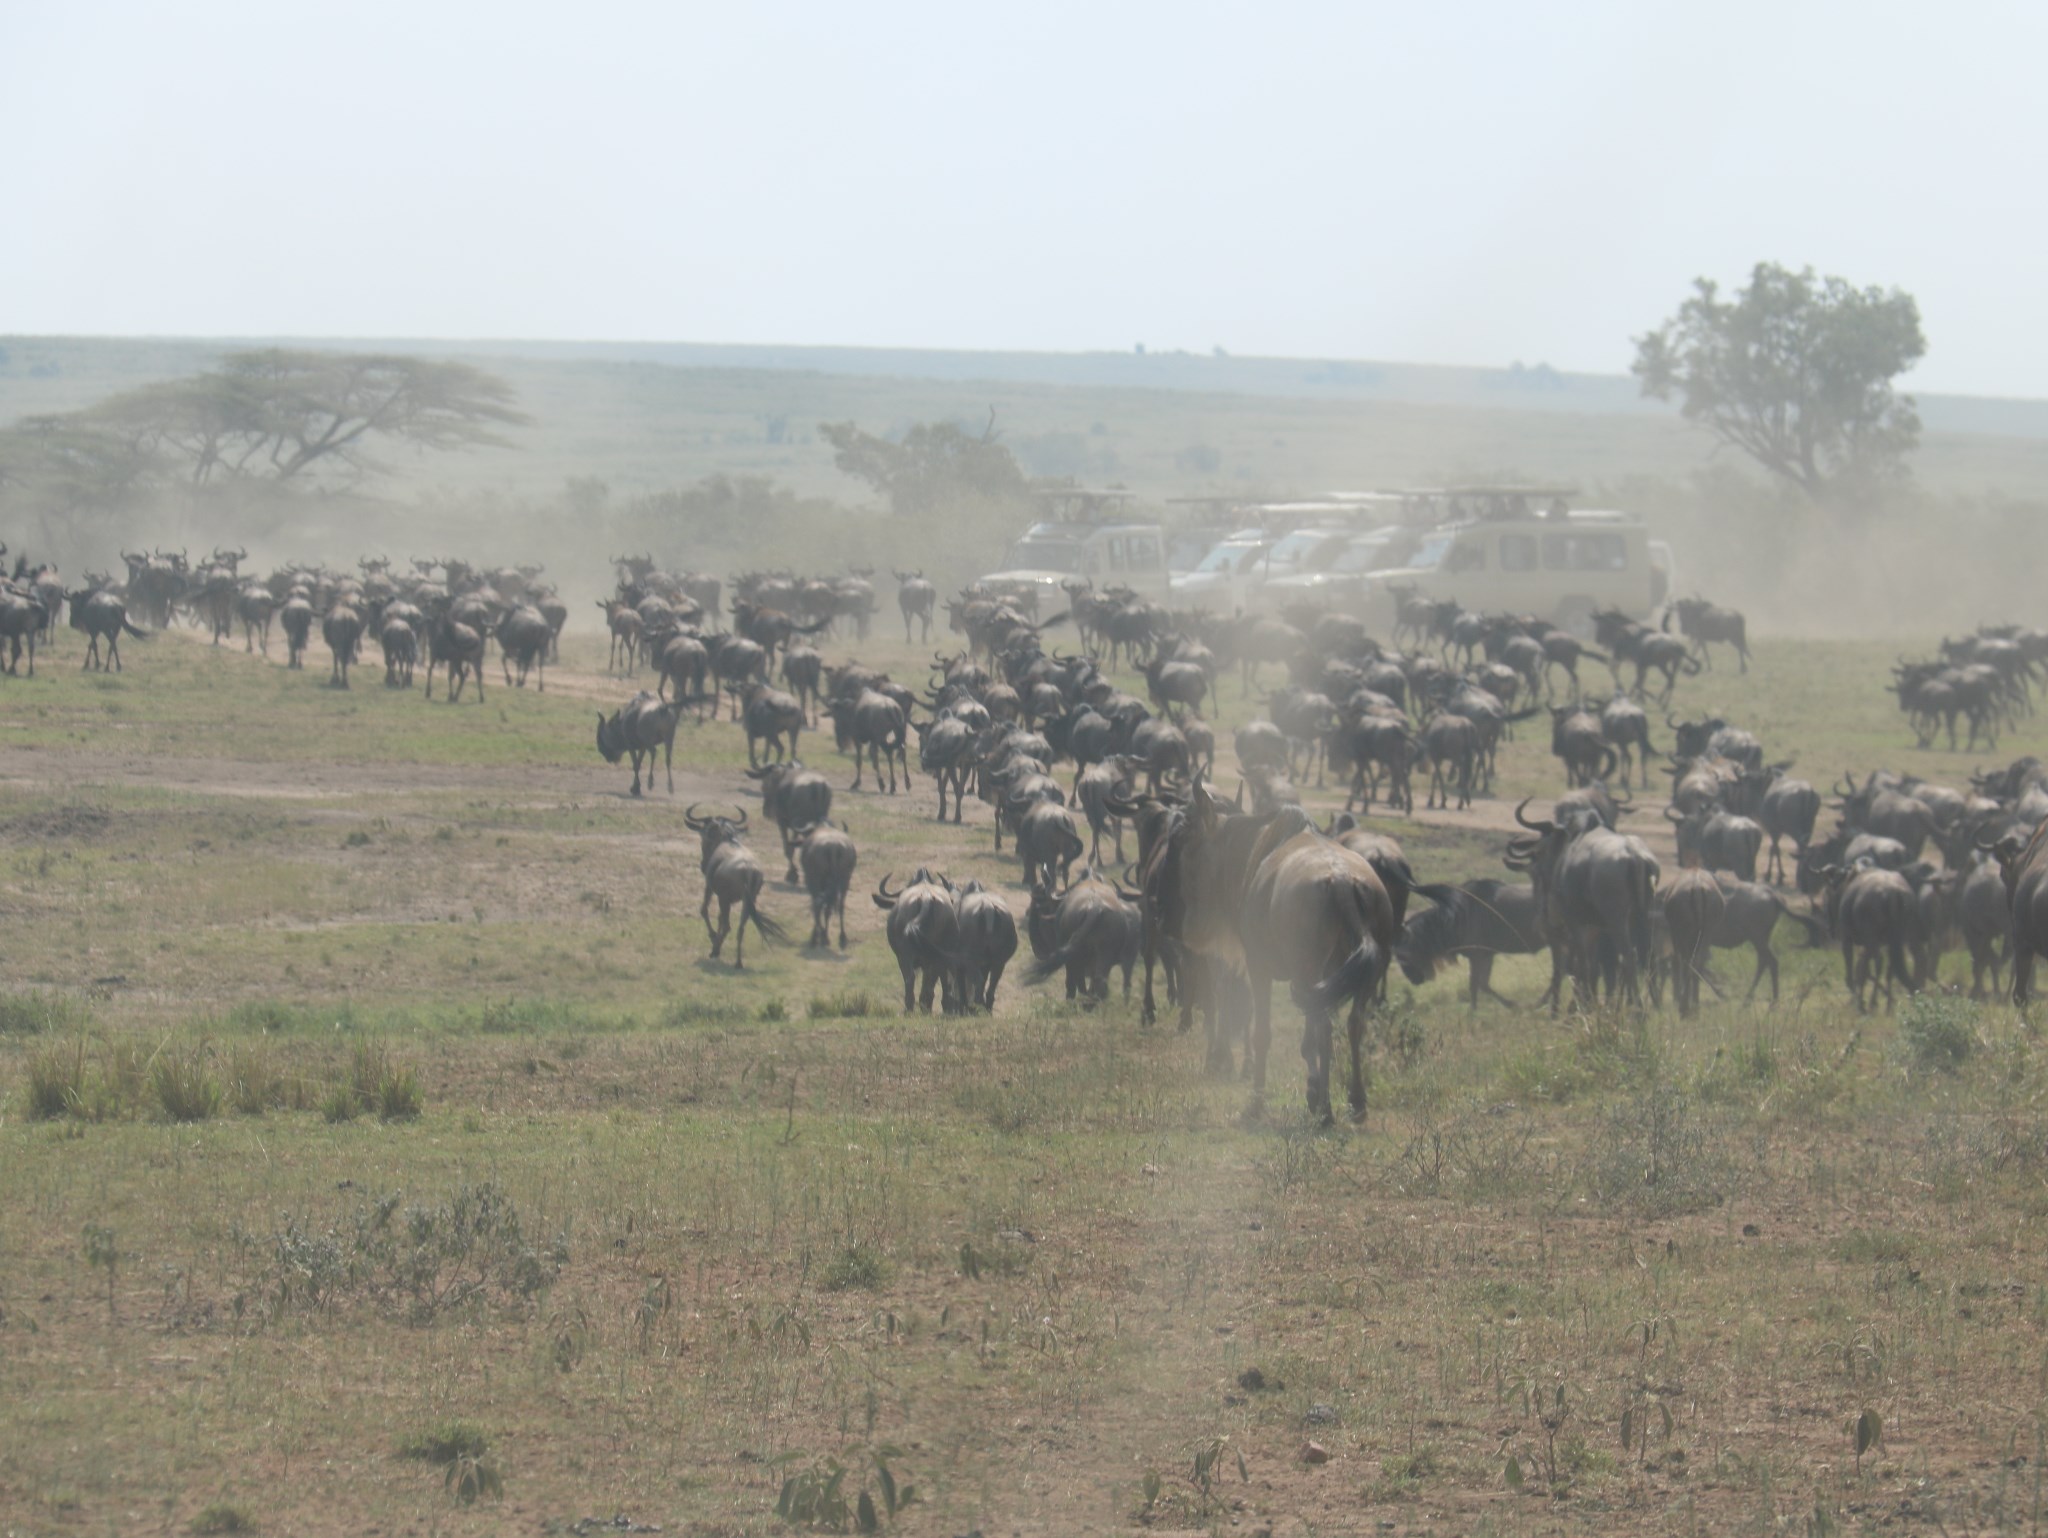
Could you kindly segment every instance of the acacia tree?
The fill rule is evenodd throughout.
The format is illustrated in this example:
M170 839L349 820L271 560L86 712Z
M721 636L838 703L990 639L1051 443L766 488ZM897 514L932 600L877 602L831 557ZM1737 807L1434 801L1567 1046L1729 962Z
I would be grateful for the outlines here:
M1894 393L1893 381L1924 355L1925 343L1914 298L1897 289L1855 288L1843 279L1759 263L1745 288L1725 299L1712 279L1696 279L1693 295L1659 329L1637 338L1633 371L1647 397L1678 400L1683 416L1819 501L1841 502L1905 475L1904 459L1917 442L1920 424L1912 397Z
M282 349L231 352L214 371L125 392L81 413L87 422L176 458L194 485L240 476L290 481L332 471L359 480L388 468L374 456L382 444L440 451L508 445L497 429L527 424L508 383L470 365L391 354L351 354Z
M961 500L997 500L1024 497L1029 486L1011 451L994 434L992 412L989 427L976 436L952 422L914 424L898 442L862 431L852 422L820 423L819 432L833 448L836 468L865 481L876 491L888 497L893 514L913 516L940 511Z

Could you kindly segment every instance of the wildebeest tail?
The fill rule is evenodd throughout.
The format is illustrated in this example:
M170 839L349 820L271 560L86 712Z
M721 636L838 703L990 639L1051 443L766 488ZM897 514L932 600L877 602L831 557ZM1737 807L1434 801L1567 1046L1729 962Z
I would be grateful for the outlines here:
M1112 910L1104 909L1085 915L1068 941L1041 958L1035 958L1024 971L1024 982L1034 985L1043 982L1065 970L1076 958L1087 951L1099 932L1120 921L1120 916Z
M759 933L767 940L776 943L789 943L790 935L786 928L771 917L761 912L756 905L754 899L750 897L747 902L744 918L750 918Z
M1315 984L1304 987L1298 985L1292 990L1298 1007L1332 1013L1345 1001L1359 997L1370 998L1375 994L1386 965L1386 957L1377 940L1368 932L1334 972Z
M151 639L151 633L137 627L124 616L121 622L122 628L128 635L137 639Z
M1799 925L1804 934L1807 948L1826 947L1830 942L1829 934L1825 926L1812 916L1794 910L1780 894L1772 893L1773 898L1781 913Z

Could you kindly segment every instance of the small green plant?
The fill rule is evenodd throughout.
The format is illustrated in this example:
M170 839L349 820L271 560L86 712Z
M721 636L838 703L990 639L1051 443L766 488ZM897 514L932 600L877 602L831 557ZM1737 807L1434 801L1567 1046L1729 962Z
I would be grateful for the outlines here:
M98 1269L102 1269L106 1272L107 1298L110 1322L116 1317L116 1304L115 1293L119 1254L115 1232L111 1227L98 1224L86 1224L83 1231L83 1251L89 1266Z
M394 1060L382 1041L364 1040L354 1046L346 1074L320 1101L321 1115L332 1124L348 1121L361 1114L373 1115L386 1122L415 1120L422 1112L423 1100L415 1068Z
M429 1463L444 1470L444 1487L459 1504L470 1505L483 1495L502 1496L502 1474L489 1456L488 1436L473 1424L458 1420L433 1424L401 1439L398 1451L402 1458Z
M874 1290L889 1280L890 1268L886 1259L874 1246L862 1243L846 1246L833 1256L826 1266L819 1282L827 1291Z
M403 1436L398 1445L399 1456L409 1460L426 1462L439 1466L450 1465L463 1458L480 1459L488 1453L488 1436L473 1423L457 1419L434 1423Z
M27 1113L31 1119L50 1120L66 1116L81 1099L86 1073L84 1042L80 1039L67 1048L54 1047L38 1053L29 1060L27 1086Z
M90 1024L90 1013L81 1003L61 994L35 991L24 993L0 994L0 1036L22 1036L47 1033L63 1029L80 1029Z
M253 1533L256 1529L254 1521L242 1508L226 1502L215 1502L202 1509L190 1524L189 1531L199 1538L213 1538L217 1535L231 1535Z
M866 990L843 990L835 993L812 997L807 1006L807 1018L817 1020L870 1018L878 1012L873 998Z
M220 1115L224 1097L221 1087L208 1068L205 1049L201 1047L167 1047L159 1051L150 1066L150 1084L157 1106L167 1120L179 1123L202 1122Z
M761 1004L755 1017L762 1023L781 1023L788 1020L787 1008L781 999L771 999Z
M783 1479L775 1510L780 1519L792 1526L832 1532L846 1532L850 1526L862 1533L878 1532L884 1521L892 1521L920 1499L913 1485L899 1483L890 1460L901 1457L901 1449L886 1445L867 1450L864 1460L874 1469L880 1500L864 1485L849 1502L845 1488L850 1469L836 1458L826 1457ZM771 1461L773 1466L787 1466L799 1456L791 1452Z
M1920 1072L1955 1073L1973 1054L1979 1044L1977 1032L1977 1006L1966 999L1946 995L1923 993L1910 998L1898 1013L1899 1046L1909 1067Z

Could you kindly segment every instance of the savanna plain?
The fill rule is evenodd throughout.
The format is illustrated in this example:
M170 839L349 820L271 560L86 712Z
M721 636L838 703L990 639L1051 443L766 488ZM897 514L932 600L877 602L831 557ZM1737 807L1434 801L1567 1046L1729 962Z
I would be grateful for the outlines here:
M773 1533L839 1526L919 1534L2037 1532L2048 1508L2048 1051L2011 1008L1933 992L1869 1017L1852 1010L1835 955L1788 938L1781 1003L1743 1005L1744 952L1719 963L1728 996L1697 1015L1537 1012L1547 964L1513 957L1495 983L1526 1007L1465 1009L1462 970L1415 990L1398 977L1373 1027L1368 1119L1322 1131L1309 1120L1284 997L1267 1093L1204 1074L1200 1044L1117 997L1091 1011L1009 976L992 1015L908 1016L869 890L922 864L1024 895L979 806L941 828L929 779L896 796L854 791L827 735L804 738L861 850L848 950L749 943L744 973L706 957L691 801L759 808L735 725L683 725L675 784L636 801L592 748L593 714L625 697L596 634L571 632L547 686L430 705L363 670L347 694L269 660L173 634L127 645L123 674L81 674L72 633L0 693L0 1532ZM1752 670L1683 680L1679 710L1718 709L1818 783L1881 765L1949 782L2047 744L2033 722L1992 758L1916 751L1885 687L1896 646L1764 640ZM1498 796L1467 813L1384 820L1428 881L1495 873L1513 799L1560 789L1535 722L1505 750ZM932 648L903 648L881 630L857 652L920 684ZM776 879L763 906L803 937L804 894ZM1226 679L1221 738L1257 709ZM1636 822L1674 865L1649 791Z

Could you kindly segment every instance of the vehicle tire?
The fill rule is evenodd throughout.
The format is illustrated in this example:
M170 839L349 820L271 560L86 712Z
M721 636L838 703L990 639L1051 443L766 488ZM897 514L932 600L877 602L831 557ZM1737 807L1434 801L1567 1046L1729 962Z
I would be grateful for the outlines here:
M1593 617L1596 606L1592 598L1582 595L1575 595L1562 600L1554 613L1553 624L1582 641L1590 641L1595 637Z

